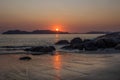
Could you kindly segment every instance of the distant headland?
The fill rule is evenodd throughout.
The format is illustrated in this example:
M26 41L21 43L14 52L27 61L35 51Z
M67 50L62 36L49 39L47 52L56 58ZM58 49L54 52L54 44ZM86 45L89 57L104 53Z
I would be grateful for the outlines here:
M35 30L30 32L28 31L15 30L8 30L8 31L1 33L4 34L69 34L69 32L64 32L60 31L56 32L58 31L46 30Z
M2 33L3 34L107 34L112 33L114 32L110 32L98 31L91 31L83 33L73 33L67 32L59 31L45 30L39 30L29 31L15 30L9 30Z

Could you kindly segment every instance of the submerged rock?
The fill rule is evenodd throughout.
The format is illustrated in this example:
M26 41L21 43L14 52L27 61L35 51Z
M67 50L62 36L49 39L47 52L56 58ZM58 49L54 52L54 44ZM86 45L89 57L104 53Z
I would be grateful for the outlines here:
M23 57L19 58L19 60L31 60L32 58L28 56Z
M69 41L65 40L61 40L57 42L56 41L55 45L64 45L69 44Z
M25 51L38 52L52 52L56 50L54 46L37 46L39 47L34 47L26 49L25 50Z

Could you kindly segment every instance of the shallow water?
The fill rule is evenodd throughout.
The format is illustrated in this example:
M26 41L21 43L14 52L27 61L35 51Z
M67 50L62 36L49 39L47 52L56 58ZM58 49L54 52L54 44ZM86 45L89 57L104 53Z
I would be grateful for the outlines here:
M0 80L119 80L120 78L120 68L119 70L120 64L120 58L119 60L120 54L83 54L85 53L80 54L76 53L77 54L71 53L61 53L57 52L55 56L48 55L34 56L32 55L18 54L0 55L0 63L4 63L2 64L0 64ZM20 61L19 58L23 56L29 56L33 59L29 61Z

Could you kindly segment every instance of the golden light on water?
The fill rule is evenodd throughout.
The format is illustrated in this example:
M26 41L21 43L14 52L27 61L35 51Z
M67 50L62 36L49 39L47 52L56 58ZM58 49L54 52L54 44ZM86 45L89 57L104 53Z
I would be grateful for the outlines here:
M60 80L61 74L60 74L62 66L61 59L61 55L59 55L58 51L55 56L53 58L53 66L55 70L56 76L55 80Z
M61 68L61 56L58 54L56 54L53 59L54 59L54 68L58 70L62 69Z

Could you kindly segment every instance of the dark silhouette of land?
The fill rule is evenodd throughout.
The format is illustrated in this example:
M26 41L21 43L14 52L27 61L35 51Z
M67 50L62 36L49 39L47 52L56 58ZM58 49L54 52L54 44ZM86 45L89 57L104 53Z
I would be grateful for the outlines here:
M60 31L56 32L58 31L46 30L35 30L30 32L26 31L16 30L8 30L8 31L1 33L4 34L69 34L69 32L64 32Z
M84 33L87 34L108 34L113 32L109 32L99 31L92 31Z
M59 31L45 30L36 30L29 32L29 31L15 30L8 30L8 31L1 33L4 34L107 34L112 33L114 32L110 32L100 31L91 31L83 33L73 33L67 32Z

